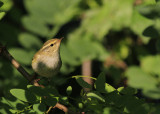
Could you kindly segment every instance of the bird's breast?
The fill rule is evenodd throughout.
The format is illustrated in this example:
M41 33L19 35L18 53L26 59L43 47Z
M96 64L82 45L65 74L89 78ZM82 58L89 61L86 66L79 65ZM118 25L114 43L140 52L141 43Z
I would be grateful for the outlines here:
M54 56L46 56L40 55L36 58L38 59L32 63L32 66L35 71L40 75L46 77L50 77L54 75L58 72L59 72L59 70L61 66L61 60L59 55L57 56L58 55Z

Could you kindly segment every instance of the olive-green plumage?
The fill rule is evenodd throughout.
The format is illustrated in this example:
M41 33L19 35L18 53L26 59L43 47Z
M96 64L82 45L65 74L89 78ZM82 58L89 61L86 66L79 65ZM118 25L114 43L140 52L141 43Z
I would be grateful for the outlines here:
M32 66L33 70L41 76L49 78L57 74L59 71L62 64L60 54L60 48L61 40L64 38L59 39L56 38L49 40L47 42L46 41L40 50L34 55L32 62Z

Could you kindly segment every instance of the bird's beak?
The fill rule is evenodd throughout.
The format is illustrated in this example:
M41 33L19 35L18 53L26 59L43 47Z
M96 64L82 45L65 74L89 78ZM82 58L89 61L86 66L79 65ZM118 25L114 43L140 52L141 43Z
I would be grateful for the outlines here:
M64 37L61 37L60 40L61 41Z
M59 38L57 42L60 44L62 40L64 37L60 37L62 38Z
M58 40L59 44L64 37L62 37Z

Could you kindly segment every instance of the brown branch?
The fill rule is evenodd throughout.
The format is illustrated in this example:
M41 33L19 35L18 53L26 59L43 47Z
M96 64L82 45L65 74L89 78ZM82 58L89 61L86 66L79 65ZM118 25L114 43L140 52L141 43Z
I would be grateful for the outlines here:
M8 51L6 48L7 47L5 47L1 44L0 46L1 54L3 54L12 64L25 78L34 85L37 86L41 86L38 84L39 83L34 80L33 79L29 74L27 71L26 73L26 71L13 57Z
M30 74L27 72L26 71L14 58L8 51L5 46L3 46L0 42L0 55L4 55L12 64L27 80L32 84L36 86L44 87L44 86L39 84L36 80L32 78ZM59 103L58 103L53 107L58 108L63 111L67 113L68 112L68 108L65 106Z
M69 112L67 107L64 107L62 104L58 103L55 105L55 107L60 109L61 110L65 112Z

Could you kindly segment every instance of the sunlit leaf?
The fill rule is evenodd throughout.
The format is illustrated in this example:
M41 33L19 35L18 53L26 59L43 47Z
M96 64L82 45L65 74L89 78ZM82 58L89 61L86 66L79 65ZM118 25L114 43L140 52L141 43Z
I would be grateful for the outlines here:
M81 110L83 107L83 103L78 103L78 106Z
M107 83L105 83L105 91L108 93L115 91L116 89L112 86Z
M10 107L16 107L17 110L22 110L25 106L24 102L20 101L22 100L16 99L16 100L13 98L8 99L3 97L2 97L0 101L2 103Z
M0 2L4 4L2 5L1 3L0 9L0 13L2 11L6 12L11 9L12 5L13 5L13 1L11 0L1 0Z
M102 97L103 96L95 92L90 92L86 94L88 97L95 98L103 102L105 102L105 99Z
M20 89L11 89L10 91L12 95L21 100L27 102L31 102L32 103L36 101L36 99L35 95L30 92L26 90Z
M8 110L12 113L18 113L18 110L9 109L11 110Z
M38 104L34 104L33 106L33 110L40 114L44 114L44 113L46 110L46 105L42 103Z
M72 92L72 87L70 86L68 86L66 90L66 91L69 96Z
M3 18L6 13L4 12L0 12L0 20Z
M131 94L136 94L137 92L137 90L133 88L129 87L124 88L126 87L120 87L117 89L120 93L124 94L133 95Z

